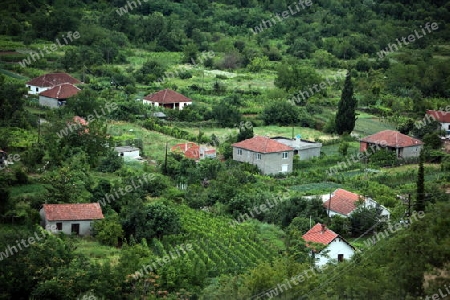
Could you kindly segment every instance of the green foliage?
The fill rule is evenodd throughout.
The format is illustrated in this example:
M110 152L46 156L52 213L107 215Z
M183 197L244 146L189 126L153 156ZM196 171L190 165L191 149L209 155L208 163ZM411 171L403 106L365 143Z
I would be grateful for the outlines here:
M253 138L254 135L253 130L253 125L252 123L247 121L248 122L241 122L239 125L239 132L237 136L237 142L239 142L248 139Z
M368 161L376 166L383 167L389 166L393 166L397 161L396 152L391 150L384 148L377 151L368 157Z
M181 229L180 225L181 225L178 213L171 207L159 202L157 202L147 205L140 204L137 206L130 207L125 219L122 220L122 225L127 237L132 235L139 240L143 238L150 240L155 237L159 239L167 235L179 233Z
M93 227L94 235L97 240L101 243L105 245L112 246L117 246L119 239L123 237L124 233L119 220L119 216L115 213L107 214L104 219L95 221Z
M425 176L424 163L425 157L424 159L425 154L423 150L420 152L419 161L419 167L417 176L416 187L416 200L414 205L414 209L417 211L425 211L426 207L426 203L425 184Z
M318 84L324 80L318 75L314 69L306 66L297 66L287 63L282 65L278 68L277 75L274 84L278 87L290 92L294 91L296 88L300 91L308 90L310 88L315 84Z
M124 162L122 157L118 156L118 153L111 149L107 152L106 156L101 162L98 168L99 172L114 172L118 170L123 166Z
M359 205L356 210L352 212L351 216L349 218L351 227L350 230L352 236L357 237L368 232L370 230L377 230L382 228L380 224L381 218L381 209L375 208L368 208L363 205Z
M351 78L350 72L349 70L346 77L342 93L340 102L338 104L338 110L336 114L335 124L336 128L336 132L340 135L346 133L350 134L353 130L355 126L356 118L355 110L357 106L357 101L353 94L353 86Z
M225 100L220 100L222 101L218 104L214 105L212 109L212 115L215 120L223 127L234 127L235 125L240 123L242 117L240 112L239 112L238 108L230 104Z

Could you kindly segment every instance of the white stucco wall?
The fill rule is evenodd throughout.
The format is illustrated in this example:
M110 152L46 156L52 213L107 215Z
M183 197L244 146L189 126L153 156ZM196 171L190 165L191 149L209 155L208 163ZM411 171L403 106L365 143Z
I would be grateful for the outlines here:
M62 232L66 234L72 234L72 224L79 224L79 234L82 235L91 235L91 228L93 224L94 220L85 220L63 221L48 221L45 217L45 213L43 209L40 210L41 221L41 225L49 231L53 233L57 233ZM62 230L58 230L52 231L48 228L57 228L57 223L62 223Z
M35 95L33 94L38 94L51 88L52 87L39 87L26 84L28 85L26 85L28 92L28 94Z
M155 102L143 99L143 104L152 105L156 107L163 106L165 105ZM192 102L181 102L176 104L179 104L178 110L182 110L184 107L192 104ZM166 107L171 106L172 109L176 109L177 108L175 103L171 103L173 104L167 105L168 106Z
M321 267L330 262L338 262L338 254L343 254L344 260L350 259L354 254L354 249L346 243L339 237L335 238L328 246L319 253L315 255L315 260L316 266Z
M124 157L125 158L138 158L139 156L139 150L134 150L136 151L123 152L119 153L119 155ZM122 154L124 155L121 155Z
M445 135L446 137L450 137L450 123L441 123L441 130L444 130L445 131Z

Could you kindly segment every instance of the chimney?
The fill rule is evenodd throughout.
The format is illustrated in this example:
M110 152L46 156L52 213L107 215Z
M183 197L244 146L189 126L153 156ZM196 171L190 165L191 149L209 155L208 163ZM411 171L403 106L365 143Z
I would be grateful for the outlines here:
M325 224L321 224L321 233L324 233L326 230L326 225Z

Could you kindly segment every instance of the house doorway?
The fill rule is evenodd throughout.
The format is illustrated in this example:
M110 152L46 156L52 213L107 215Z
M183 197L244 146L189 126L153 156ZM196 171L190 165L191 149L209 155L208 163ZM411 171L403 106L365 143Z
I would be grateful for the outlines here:
M79 235L80 228L80 224L72 224L71 227L71 232L77 234L75 235Z
M338 254L338 262L343 262L344 260L344 255L342 254Z
M280 171L284 173L288 172L288 164L283 164L282 167L282 171Z

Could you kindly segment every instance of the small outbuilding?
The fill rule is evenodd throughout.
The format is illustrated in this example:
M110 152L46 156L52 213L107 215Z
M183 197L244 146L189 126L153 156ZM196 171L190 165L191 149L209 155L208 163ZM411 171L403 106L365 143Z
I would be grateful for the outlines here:
M114 147L114 151L118 153L118 156L120 156L124 158L125 160L129 160L136 159L140 158L140 149L136 147L128 146L121 146L117 147Z
M84 203L80 204L44 204L40 212L42 223L41 225L45 228L56 228L55 233L62 232L66 234L86 235L90 235L93 223L95 220L99 220L104 218L101 207L99 203Z

